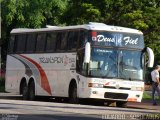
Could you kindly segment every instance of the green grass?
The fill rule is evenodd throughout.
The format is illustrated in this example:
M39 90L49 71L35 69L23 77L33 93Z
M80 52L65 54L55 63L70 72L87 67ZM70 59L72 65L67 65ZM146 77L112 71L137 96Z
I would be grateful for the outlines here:
M152 96L148 94L147 93L145 90L143 96L142 101L152 101ZM158 100L158 96L156 96L157 101Z
M5 79L4 78L0 78L0 92L5 92Z
M146 90L143 95L143 99L150 99L151 97L151 95L147 94Z
M152 96L148 94L146 94L148 93L144 91L142 101L152 101Z

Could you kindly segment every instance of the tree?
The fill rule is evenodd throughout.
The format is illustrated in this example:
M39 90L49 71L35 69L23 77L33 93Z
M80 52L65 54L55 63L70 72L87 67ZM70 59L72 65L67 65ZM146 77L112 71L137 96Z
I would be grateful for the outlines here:
M103 22L104 23L111 25L121 26L133 28L140 30L144 33L144 37L146 46L150 47L154 50L155 56L155 62L156 64L160 64L160 27L160 20L159 22L160 14L160 4L159 0L107 0L100 0L102 1L96 0L76 0L72 1L70 0L67 9L65 13L62 17L63 17L62 22L64 22L68 25L79 24L85 24L91 21Z
M3 43L2 47L3 53L3 57L6 53L7 43L9 38L9 34L11 29L20 27L23 28L25 27L30 28L36 28L45 27L46 24L57 25L68 25L85 24L92 21L95 22L100 22L112 25L134 28L141 30L144 34L145 41L146 45L150 47L154 50L156 59L155 63L160 64L160 42L159 44L160 38L160 20L159 22L160 14L160 4L159 0L100 0L43 0L1 0L2 12L2 39Z
M9 35L10 31L14 28L37 28L44 27L48 24L57 25L62 24L59 22L60 17L65 9L67 4L66 0L1 0L2 18L2 57L4 62L5 60L5 59L7 48L7 44L9 39Z

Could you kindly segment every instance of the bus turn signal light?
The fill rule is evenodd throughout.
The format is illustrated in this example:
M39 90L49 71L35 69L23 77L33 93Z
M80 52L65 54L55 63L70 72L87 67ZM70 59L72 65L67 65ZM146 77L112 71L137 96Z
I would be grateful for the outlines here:
M133 102L137 102L137 99L135 98L128 98L128 101Z
M88 83L88 87L101 88L103 88L104 85L103 84L93 83Z

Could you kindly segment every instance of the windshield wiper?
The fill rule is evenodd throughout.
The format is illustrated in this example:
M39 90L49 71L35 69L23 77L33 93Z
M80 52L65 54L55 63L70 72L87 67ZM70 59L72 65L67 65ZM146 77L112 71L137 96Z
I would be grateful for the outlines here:
M131 78L118 78L120 79L132 81L143 81L141 79L137 79L133 78L129 77Z
M129 80L128 78L127 78L120 78L118 79Z

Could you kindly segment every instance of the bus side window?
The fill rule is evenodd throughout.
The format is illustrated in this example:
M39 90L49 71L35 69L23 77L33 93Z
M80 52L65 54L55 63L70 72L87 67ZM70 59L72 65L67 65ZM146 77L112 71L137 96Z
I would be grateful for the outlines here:
M39 33L37 37L36 48L36 52L44 52L45 48L46 38L46 33Z
M61 32L63 31L59 32L58 33L57 38L57 42L56 45L57 43L56 50L57 51L65 51L67 46L67 32Z
M8 51L9 53L13 53L14 49L15 41L15 35L11 35L10 40L8 47Z
M58 32L57 34L56 41L56 51L59 51L60 49L62 36L62 32Z
M36 34L28 34L27 37L26 48L26 52L31 53L35 51L36 41Z
M54 52L56 47L56 41L57 33L55 32L49 32L51 33L47 33L47 37L46 50L48 52Z
M78 31L70 31L68 37L68 41L67 39L68 44L67 44L69 52L70 51L76 51L78 38Z
M76 60L77 68L76 66L77 70L76 68L77 72L78 72L84 75L85 75L84 61L84 50L79 51L77 52L77 56Z
M62 32L61 45L60 49L62 50L66 50L67 44L67 38L68 32Z
M83 30L80 30L79 37L78 48L84 47L85 44L88 40L87 32Z
M15 48L16 46L15 51L17 53L23 53L25 50L26 38L26 34L19 34L21 35L17 35L16 40L16 45Z

